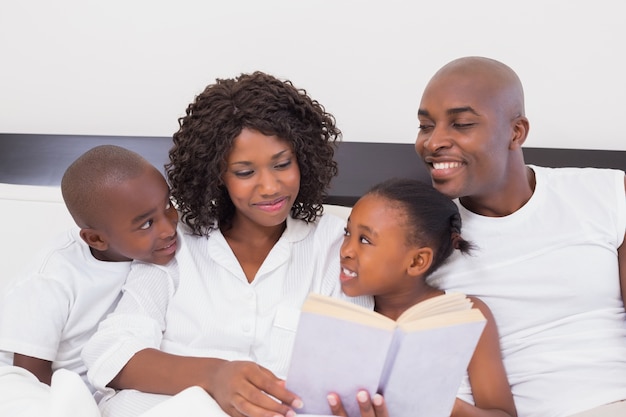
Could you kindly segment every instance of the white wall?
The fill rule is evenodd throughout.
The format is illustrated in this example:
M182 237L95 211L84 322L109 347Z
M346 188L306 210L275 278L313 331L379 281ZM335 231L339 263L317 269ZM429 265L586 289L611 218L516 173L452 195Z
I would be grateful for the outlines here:
M290 80L307 90L335 115L347 141L412 143L417 131L416 111L422 89L433 72L451 59L466 55L484 55L504 61L517 71L525 85L531 133L527 146L626 150L622 127L626 113L626 26L620 0L474 0L429 1L363 0L220 0L107 0L0 0L0 132L169 136L177 129L177 120L194 96L215 79L260 69Z

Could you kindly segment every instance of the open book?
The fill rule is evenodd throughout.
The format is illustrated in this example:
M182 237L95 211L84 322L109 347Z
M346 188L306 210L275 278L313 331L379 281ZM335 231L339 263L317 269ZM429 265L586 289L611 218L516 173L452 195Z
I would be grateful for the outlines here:
M458 389L486 322L481 312L472 308L472 302L465 295L458 293L447 293L419 303L407 310L395 321L375 312L343 300L311 293L303 305L285 386L301 397L305 408L298 410L299 414L331 415L326 396L332 391L339 395L350 417L360 417L356 395L362 388L373 394L379 391L384 397L391 417L415 416L434 417L449 417Z

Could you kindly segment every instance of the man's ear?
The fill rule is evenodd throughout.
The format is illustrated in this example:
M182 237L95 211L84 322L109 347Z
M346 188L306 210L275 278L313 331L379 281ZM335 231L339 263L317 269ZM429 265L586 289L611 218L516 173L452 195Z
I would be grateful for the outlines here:
M101 232L95 229L84 228L80 230L80 235L83 240L92 248L99 251L105 251L108 247L108 243L106 239Z
M407 273L412 276L419 276L424 274L430 267L433 261L433 252L431 248L427 247L423 247L421 248L417 248L411 252L412 255L410 264L407 270Z
M520 149L524 143L528 135L529 131L529 123L528 119L524 116L519 116L512 120L512 128L513 128L511 141L509 147L512 150L516 149Z

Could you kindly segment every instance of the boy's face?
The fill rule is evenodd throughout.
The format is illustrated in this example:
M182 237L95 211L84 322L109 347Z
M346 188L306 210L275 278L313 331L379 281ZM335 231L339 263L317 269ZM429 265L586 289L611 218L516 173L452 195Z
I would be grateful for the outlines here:
M407 247L404 214L400 209L389 207L389 201L379 196L367 194L356 203L351 212L345 231L344 240L340 251L341 259L341 269L340 278L342 289L348 296L369 295L384 295L392 293L396 294L406 289L413 291L416 282L407 275L407 269L411 262L411 253Z
M288 216L299 192L300 186L300 172L298 163L292 147L288 142L275 136L266 136L259 132L244 128L238 137L234 140L233 147L227 158L227 164L223 179L225 185L236 210L233 223L246 222L254 226L272 227L282 225Z
M106 191L102 199L105 202L97 216L100 220L96 233L100 242L91 242L86 238L87 243L91 246L93 255L98 259L105 261L122 261L137 260L162 265L166 264L174 257L177 245L176 232L178 213L171 203L169 189L163 176L155 167L147 166L140 175Z

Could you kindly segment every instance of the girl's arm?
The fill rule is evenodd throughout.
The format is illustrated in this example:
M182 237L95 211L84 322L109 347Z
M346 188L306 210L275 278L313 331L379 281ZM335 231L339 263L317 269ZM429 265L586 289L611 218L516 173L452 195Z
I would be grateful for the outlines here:
M513 397L503 363L499 340L499 335L493 315L485 303L474 297L469 297L474 302L474 307L479 309L487 319L487 323L468 367L469 378L475 405L470 404L457 398L450 417L516 417L517 415Z

